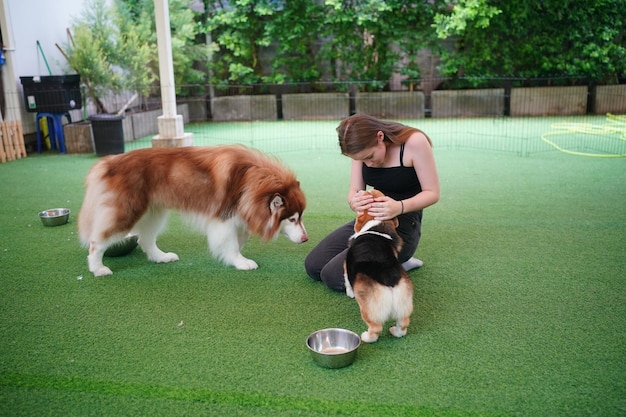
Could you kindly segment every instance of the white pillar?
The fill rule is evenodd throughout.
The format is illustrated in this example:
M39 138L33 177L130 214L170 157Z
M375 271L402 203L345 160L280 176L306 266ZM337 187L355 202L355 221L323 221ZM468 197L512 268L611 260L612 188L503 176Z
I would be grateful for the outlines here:
M14 69L15 51L15 39L13 39L13 30L11 26L12 22L9 20L10 14L8 9L9 5L6 0L0 0L0 27L2 30L3 41L6 48L4 52L5 62L1 72L5 90L4 94L6 102L6 113L2 115L3 119L9 121L16 120L21 122L21 107L17 82Z
M163 115L158 117L158 135L152 138L152 143L153 147L179 147L192 145L192 133L184 133L184 128L182 115L177 115L176 110L175 84L174 79L169 12L168 0L154 0L158 50L160 80Z

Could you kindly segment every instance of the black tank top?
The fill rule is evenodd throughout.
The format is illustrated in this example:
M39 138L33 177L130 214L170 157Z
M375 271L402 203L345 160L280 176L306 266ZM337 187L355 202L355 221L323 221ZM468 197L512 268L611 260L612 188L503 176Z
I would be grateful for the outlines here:
M414 196L422 191L420 182L413 167L406 167L403 165L404 143L400 146L400 166L375 168L362 165L362 176L365 184L377 189L386 195L396 200L403 200Z

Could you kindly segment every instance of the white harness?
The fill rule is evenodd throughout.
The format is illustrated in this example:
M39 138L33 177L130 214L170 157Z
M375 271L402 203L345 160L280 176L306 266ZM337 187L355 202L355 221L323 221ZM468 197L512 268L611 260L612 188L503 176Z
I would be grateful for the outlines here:
M352 235L350 239L354 239L358 237L366 234L370 234L379 236L387 239L392 241L392 237L388 234L375 231L371 230L367 230L369 229L380 224L382 222L378 220L370 220L365 224L361 230L353 235Z

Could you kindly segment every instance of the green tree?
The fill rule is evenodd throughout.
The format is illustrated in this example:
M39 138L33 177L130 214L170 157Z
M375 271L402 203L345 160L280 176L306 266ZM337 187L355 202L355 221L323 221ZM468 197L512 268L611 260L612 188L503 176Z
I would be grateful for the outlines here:
M117 39L119 46L113 60L119 63L124 70L125 86L134 90L144 97L149 96L152 87L157 79L158 69L153 64L159 60L154 42L150 42L151 38L151 26L147 24L138 24L138 22L146 22L150 16L142 11L138 16L134 16L129 8L122 2L118 2L116 10L116 24L119 30Z
M273 18L268 20L266 24L266 32L272 40L270 46L275 54L272 63L272 73L267 80L274 83L293 82L305 82L318 81L321 76L320 63L316 60L319 50L319 34L324 21L324 10L319 2L307 0L292 0L284 2L283 7L276 11Z
M333 74L336 80L370 81L365 87L371 89L381 89L387 86L392 74L399 73L408 77L408 82L411 86L421 75L417 60L418 52L425 48L437 48L433 41L435 37L432 27L435 11L445 6L443 1L433 0L426 2L416 2L401 0L354 0L350 1L326 0L325 5L327 9L323 35L326 41L323 50L333 69Z
M124 87L122 74L114 68L116 64L117 46L116 40L118 34L114 16L103 0L89 0L79 18L75 19L72 29L68 32L70 36L70 41L64 45L62 49L71 68L78 72L86 85L88 97L92 99L100 112L106 113L108 110L99 98L110 92L121 91Z
M109 93L124 91L135 91L143 97L148 97L152 92L158 78L158 57L153 0L118 0L111 4L104 0L88 0L82 12L74 21L70 31L73 35L71 41L63 46L70 66L80 74L88 89L88 95L95 102L99 112L108 112L100 98ZM205 82L206 70L193 67L199 62L205 63L208 53L207 45L197 43L196 39L201 28L195 21L195 13L189 8L190 0L170 0L170 17L175 80L178 90L181 85Z
M234 0L224 4L220 2L204 2L207 8L206 29L211 35L212 43L211 47L214 52L213 58L209 64L212 74L211 82L219 85L236 84L254 84L264 81L263 73L260 58L262 48L266 48L270 45L272 40L265 26L266 22L274 16L276 4L270 0Z
M450 13L437 15L435 25L437 32L442 39L455 39L455 48L442 54L441 72L447 76L492 77L544 77L551 76L584 77L603 82L615 82L626 74L626 9L623 0L544 0L540 2L483 0L465 0L456 4Z
M350 1L336 0L326 0L324 29L321 34L325 41L322 50L323 57L328 60L331 70L332 79L338 81L368 81L366 88L379 89L383 88L388 82L399 58L399 52L391 48L395 30L390 18L393 11L392 1L376 0L354 0Z
M260 1L238 0L225 3L204 1L208 8L207 29L211 34L216 54L211 65L214 84L252 84L260 82L313 82L325 79L333 81L364 81L364 88L380 89L386 86L394 72L405 68L404 74L414 79L419 77L419 68L415 59L417 51L429 45L434 36L431 26L435 8L440 6L442 0L420 3L401 0L328 0L322 1L298 0L286 1L266 0ZM271 66L262 65L262 56L272 56Z
M192 84L203 84L206 80L206 64L209 52L208 46L199 40L199 35L205 33L202 23L198 22L201 12L195 11L190 6L191 0L169 0L169 8L170 26L175 83L179 94L183 91L187 92L190 89L181 89L182 86ZM147 66L152 73L158 74L158 60L156 27L154 11L154 4L152 0L117 0L118 9L123 17L119 23L120 27L125 29L124 33L137 36L138 41L145 50L143 55L136 54L137 68L141 70L140 60L145 59L143 66L144 72ZM131 54L126 53L128 58Z
M395 43L400 51L402 60L397 63L396 71L407 77L404 83L412 90L421 77L421 69L418 61L419 51L428 50L436 54L441 50L441 43L432 27L437 11L446 8L448 3L444 0L440 1L432 0L428 2L420 3L405 1L400 1L394 9L392 20L396 29Z

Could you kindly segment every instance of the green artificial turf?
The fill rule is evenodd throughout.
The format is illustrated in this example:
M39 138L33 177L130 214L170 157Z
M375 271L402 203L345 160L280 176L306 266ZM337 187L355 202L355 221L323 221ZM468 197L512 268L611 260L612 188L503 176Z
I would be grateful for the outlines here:
M82 198L84 176L97 157L46 153L0 165L0 274L0 415L5 416L251 416L614 416L626 414L626 186L626 160L577 157L547 150L522 157L512 152L459 149L455 146L435 147L442 188L441 202L425 211L422 240L417 254L426 266L410 273L415 285L415 310L407 337L398 340L387 333L375 344L363 344L353 365L336 371L314 365L303 342L310 332L325 327L345 327L359 333L365 329L356 302L309 279L302 268L304 256L325 234L352 217L345 201L350 160L339 155L326 129L312 139L315 149L272 151L296 171L309 201L304 219L311 240L299 246L282 237L266 245L252 238L243 253L260 263L257 271L239 271L221 265L208 255L205 237L187 227L176 213L159 241L162 249L180 254L179 263L150 264L139 249L125 257L105 259L115 275L96 279L87 271L86 250L77 243L76 221ZM69 225L44 228L36 215L41 209L63 206L72 209ZM244 141L257 137L250 124ZM435 143L452 139L431 134ZM196 132L196 143L210 140Z

